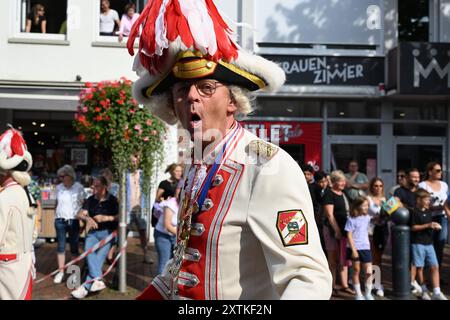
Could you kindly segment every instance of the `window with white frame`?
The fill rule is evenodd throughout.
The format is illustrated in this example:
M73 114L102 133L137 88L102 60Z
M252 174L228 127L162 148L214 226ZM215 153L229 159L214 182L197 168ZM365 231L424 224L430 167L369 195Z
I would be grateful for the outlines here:
M53 39L60 40L65 40L67 32L67 0L17 0L17 13L19 17L20 24L16 28L17 34L25 38Z

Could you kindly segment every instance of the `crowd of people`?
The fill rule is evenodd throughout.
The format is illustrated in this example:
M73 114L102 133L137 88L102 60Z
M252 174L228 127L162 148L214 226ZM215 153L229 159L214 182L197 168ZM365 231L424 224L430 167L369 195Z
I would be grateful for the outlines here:
M59 183L56 187L56 204L54 225L56 230L57 248L56 253L59 272L52 278L55 284L63 283L64 277L64 267L66 263L66 247L68 242L70 249L70 260L74 259L79 256L80 236L84 231L84 252L88 250L117 230L119 217L119 202L118 198L119 186L115 180L112 171L108 168L101 170L99 176L82 176L79 183L73 166L65 165L57 171ZM178 202L175 195L179 193L183 166L176 164L170 164L165 172L169 174L169 178L161 182L157 188L152 217L152 224L155 229L154 235L156 249L158 256L158 274L173 254L177 224ZM148 246L146 210L149 198L143 189L143 182L141 170L135 170L127 173L126 182L126 196L127 230L134 230L138 232L145 263L153 263ZM87 296L90 292L97 292L103 290L106 286L102 278L103 274L103 267L105 263L112 264L117 247L117 236L114 239L86 257L87 267L84 284L71 293L74 298L81 299ZM28 188L33 197L40 206L41 193L37 184L33 179ZM139 159L132 155L133 164L137 167ZM40 229L36 224L35 231Z
M348 166L348 173L337 170L327 174L323 172L315 172L311 166L306 165L302 168L308 183L311 197L313 202L316 221L319 230L322 246L326 254L333 277L333 293L337 294L342 291L355 296L355 300L374 300L373 292L376 296L384 297L384 289L381 283L373 283L373 265L379 267L383 277L382 256L389 245L392 223L382 206L392 196L399 205L408 209L410 214L411 238L411 292L425 300L447 300L440 288L440 273L445 245L448 237L448 219L450 215L450 199L447 185L442 179L442 166L436 162L431 162L426 166L422 182L419 169L398 170L397 183L386 195L383 180L377 176L369 180L364 173L359 172L358 162L352 159ZM365 290L363 295L359 279L361 271L366 277ZM424 268L429 271L430 277L424 277ZM427 286L428 282L432 287L431 293Z
M136 11L136 5L133 3L128 3L124 8L124 9L121 19L117 10L112 9L109 0L102 0L100 6L99 35L104 36L118 36L118 41L122 42L124 38L129 36L133 24L138 19L139 15ZM44 5L37 3L31 9L27 15L25 28L25 32L30 33L47 33L47 18L45 15L45 9ZM66 33L67 29L67 20L65 20L61 26L59 33Z

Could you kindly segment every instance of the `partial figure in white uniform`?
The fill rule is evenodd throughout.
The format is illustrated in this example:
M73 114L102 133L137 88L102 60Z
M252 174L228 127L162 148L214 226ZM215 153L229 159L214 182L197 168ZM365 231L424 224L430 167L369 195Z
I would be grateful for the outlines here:
M34 210L30 207L35 204L33 199L25 188L31 181L31 176L27 173L32 167L32 156L27 150L26 144L19 131L12 128L4 132L0 137L0 300L31 300L33 264L32 257L32 248L34 224Z
M247 53L237 48L230 36L231 31L220 16L212 1L200 2L205 8L187 6L187 2L171 1L161 4L167 8L153 8L149 3L134 26L128 41L128 50L133 53L135 39L142 23L143 30L151 30L157 23L155 32L143 32L140 39L142 48L135 60L135 69L141 77L133 86L134 97L167 123L174 124L179 121L185 130L181 143L194 143L194 151L185 155L186 167L181 195L174 257L137 299L330 299L332 279L320 241L314 217L313 206L306 181L298 164L283 150L260 139L243 128L235 118L239 115L246 115L252 111L250 92L260 90L274 92L285 82L285 74L278 65L261 57ZM160 12L155 18L149 11Z

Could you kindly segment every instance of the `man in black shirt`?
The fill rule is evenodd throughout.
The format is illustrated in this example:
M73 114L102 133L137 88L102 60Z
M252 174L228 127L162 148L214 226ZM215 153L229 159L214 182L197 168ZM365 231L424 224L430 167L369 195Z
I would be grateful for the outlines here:
M411 213L411 241L412 265L411 269L412 283L415 283L416 271L422 291L422 299L427 300L431 299L424 281L423 271L424 265L430 266L431 280L433 287L433 300L447 300L447 299L440 289L439 280L439 266L433 244L433 230L440 230L441 226L437 223L432 221L431 211L429 210L430 204L430 195L425 189L419 189L416 193L416 208L413 209Z
M314 188L315 190L314 177L314 170L312 166L310 165L304 164L300 166L304 174L306 181L308 185L309 192L312 199L313 204L315 213L318 208L317 207L317 202L315 198L315 193Z
M102 240L108 237L117 228L117 224L119 210L117 198L107 192L107 188L108 182L105 177L101 176L96 178L93 185L94 189L94 195L90 196L83 204L83 208L77 217L86 223L86 230L87 234L85 242L85 252ZM104 283L101 279L103 274L102 268L111 245L111 241L87 256L88 271L87 282L71 293L73 297L80 299L86 297L89 291L94 292L102 290L106 287Z
M420 179L420 174L418 168L414 168L407 171L407 187L402 186L395 190L394 196L397 197L404 207L411 211L411 210L415 208L416 200L415 194L414 194L417 190Z
M327 175L324 171L315 172L314 177L313 192L314 196L312 197L313 201L313 205L316 222L319 230L319 235L323 250L326 251L325 241L323 235L323 226L325 218L323 212L323 198L328 187L328 180Z

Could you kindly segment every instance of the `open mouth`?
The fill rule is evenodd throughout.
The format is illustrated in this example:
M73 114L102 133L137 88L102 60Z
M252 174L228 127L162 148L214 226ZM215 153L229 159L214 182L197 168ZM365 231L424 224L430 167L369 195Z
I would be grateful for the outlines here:
M199 115L195 113L192 113L191 115L190 124L193 129L199 129L197 128L201 127L201 119Z
M192 114L191 115L191 122L194 122L201 121L200 117L198 115L194 113Z

